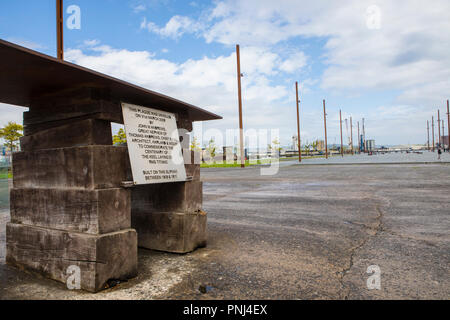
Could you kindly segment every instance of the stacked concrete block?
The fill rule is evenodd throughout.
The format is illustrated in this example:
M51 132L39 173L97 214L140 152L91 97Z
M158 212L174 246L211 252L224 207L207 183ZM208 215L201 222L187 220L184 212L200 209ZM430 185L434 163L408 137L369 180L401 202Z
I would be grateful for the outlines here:
M80 288L94 293L106 287L110 280L128 279L137 275L137 247L177 253L185 253L206 245L206 215L202 210L202 186L199 163L194 164L194 156L188 151L192 161L187 161L186 170L189 181L123 188L133 181L127 147L112 146L111 122L123 123L120 102L111 96L107 90L92 88L78 88L37 98L31 103L30 111L24 113L24 136L21 140L21 151L13 156L13 188L11 192L11 221L7 226L7 264L38 272L52 279L66 283L76 267L80 272ZM187 112L176 114L184 149L189 149L187 132L192 131L192 123Z
M132 191L132 227L138 231L138 245L143 248L176 253L188 253L200 247L206 246L207 238L207 214L202 210L203 194L202 189L203 185L200 179L200 165L194 163L194 156L192 152L190 164L185 165L187 177L191 181L162 184L136 186Z
M121 182L131 180L126 147L112 147L112 142L110 121L115 117L104 113L102 100L94 99L85 93L81 98L86 100L81 105L81 115L75 105L71 108L60 110L72 110L72 113L55 112L57 106L55 100L49 100L50 108L39 107L39 111L34 111L37 107L32 105L29 112L24 116L25 134L21 141L22 152L13 155L13 188L11 192L11 221L7 227L7 263L17 267L38 272L52 279L65 283L72 274L69 270L79 269L81 289L96 292L106 287L109 280L127 279L137 275L137 235L135 230L131 228L131 190L121 188ZM86 114L85 104L89 105L99 112ZM75 112L77 117L73 118Z

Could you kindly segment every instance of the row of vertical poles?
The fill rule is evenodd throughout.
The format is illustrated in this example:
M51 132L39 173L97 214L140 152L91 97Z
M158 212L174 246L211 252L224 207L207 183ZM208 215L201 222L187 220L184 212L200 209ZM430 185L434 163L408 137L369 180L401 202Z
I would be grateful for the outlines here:
M240 67L240 46L236 44L237 66L238 90L239 114L240 146L241 160L241 167L245 168L245 162L243 130L242 107L242 98L241 81L242 75ZM63 21L63 0L56 0L57 44L57 57L60 61L64 59ZM298 81L296 82L296 94L297 116L298 149L299 151L299 162L302 162L301 147L300 125L299 108L300 99L299 101ZM325 149L326 157L328 160L327 130L326 123L326 109L325 100L323 100L325 137ZM449 100L447 100L448 134L450 140L450 119ZM343 157L343 154L342 119L341 110L340 111L341 150L341 153ZM364 147L364 151L366 150L364 117L362 120L362 126ZM440 113L438 109L438 118L439 146L441 146L440 119ZM353 147L352 118L350 118L351 136L351 151L354 155ZM358 149L361 150L360 132L359 121L358 122ZM433 152L435 148L434 137L434 116L432 122ZM428 138L427 143L429 148L429 123L427 120L427 126ZM444 135L444 120L442 120L442 132Z
M436 146L436 142L439 143L438 144L438 148L444 147L445 143L446 142L442 139L445 137L445 120L440 118L440 111L438 108L437 113L437 117L438 137L437 141L435 139L434 126L435 128L434 120L434 116L432 116L431 124L432 130L432 146L430 149L429 127L429 122L427 119L427 144L428 150L432 150L434 153ZM448 139L450 140L450 111L449 100L447 100L447 134L449 137ZM450 141L447 142L450 144ZM441 129L442 127L442 131L441 133Z
M325 133L325 156L328 160L328 145L327 124L327 116L326 103L324 99L323 101L323 121ZM344 157L344 140L342 132L342 110L339 110L339 119L341 135L341 156ZM354 118L350 117L350 145L351 153L354 154L353 143L353 119ZM298 112L298 85L296 82L297 92L297 125L299 141L299 150L301 150L300 147L300 124ZM358 137L359 135L359 121L358 123ZM301 163L301 154L299 160Z
M241 79L243 76L241 72L240 59L240 46L236 44L237 68L238 90L239 118L240 142L241 163L241 167L244 168L245 166L244 141L243 132L242 103L242 96ZM298 139L297 139L299 154L299 162L302 162L301 145L300 120L300 106L299 91L298 82L296 82L296 97L297 119L297 133ZM358 148L359 152L362 148L366 152L365 126L365 120L363 117L362 122L363 147L361 146L360 131L360 125L358 120ZM324 124L325 138L324 145L325 143L325 155L328 160L327 124L326 103L323 99ZM350 140L351 146L351 153L354 154L353 137L353 128L352 117L350 117L350 126L351 136ZM340 109L340 120L341 142L341 155L344 155L343 141L342 124L342 113Z
M298 82L296 82L296 95L297 117L297 124L298 142L299 158L299 162L303 161L302 160L301 153L301 142L300 129L299 106L300 101L299 97ZM327 101L323 100L324 123L325 139L324 143L325 145L325 155L328 160L328 155L327 132L327 123L326 102ZM342 112L340 109L339 113L340 119L340 124L341 146L341 152L342 158L344 155L343 141L342 118ZM350 141L351 147L350 145L352 155L354 154L353 137L353 124L352 117L350 117ZM359 135L359 121L358 123L358 137Z

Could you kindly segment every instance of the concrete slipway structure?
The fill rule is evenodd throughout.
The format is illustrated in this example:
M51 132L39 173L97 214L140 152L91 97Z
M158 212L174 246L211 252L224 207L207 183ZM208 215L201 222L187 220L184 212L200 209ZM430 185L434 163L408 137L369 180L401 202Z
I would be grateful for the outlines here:
M13 188L10 196L11 220L6 229L6 262L10 265L38 272L56 281L67 282L67 268L75 265L81 269L81 288L93 292L104 289L110 279L127 279L137 275L137 246L169 252L186 253L206 244L206 215L202 210L202 188L199 165L187 164L186 169L190 181L174 183L141 186L129 189L123 187L124 183L132 180L127 147L112 147L111 122L122 123L121 101L169 112L176 114L177 127L185 132L192 131L192 122L219 119L219 116L186 103L82 67L0 40L0 102L30 108L24 115L24 137L20 140L22 152L13 155Z

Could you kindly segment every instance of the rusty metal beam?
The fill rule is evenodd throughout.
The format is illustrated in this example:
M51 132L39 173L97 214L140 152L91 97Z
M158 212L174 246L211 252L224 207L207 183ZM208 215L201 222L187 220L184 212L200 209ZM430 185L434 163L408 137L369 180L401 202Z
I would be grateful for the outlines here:
M357 128L358 134L358 154L360 154L361 149L361 145L360 140L361 142L360 135L360 125L358 120L357 124L358 130Z
M352 117L350 117L350 125L351 139L350 137L351 145L351 152L353 156L354 154L353 139L353 132Z
M432 116L432 150L434 153L435 149L435 141L434 126L434 116Z
M57 58L60 60L64 60L64 50L63 29L63 0L56 0L56 14L57 20L56 18L57 30Z
M340 122L340 129L341 145L341 156L344 157L343 142L342 124L342 115L341 110L339 110Z
M244 145L243 129L242 108L242 104L241 83L241 79L242 77L240 65L240 49L239 45L236 45L237 67L238 90L239 114L239 122L240 138L240 142L241 164L241 168L245 168L245 162Z
M326 111L326 107L325 98L323 101L324 123L325 137L325 147L326 159L328 159L328 155L327 138L327 132L326 115L327 117Z
M298 142L299 158L299 162L303 161L302 160L301 149L301 142L300 129L300 125L299 106L299 102L300 104L299 95L298 82L296 82L296 97L297 115L297 124Z
M362 127L363 143L363 148L365 154L366 152L366 144L365 129L365 120L366 119L362 118Z
M449 100L447 100L447 114L448 122L447 120L448 129L447 133L448 137L448 150L450 153L450 113Z
M440 123L440 112L438 109L438 118L437 122L438 130L438 148L442 147L441 146L441 138Z

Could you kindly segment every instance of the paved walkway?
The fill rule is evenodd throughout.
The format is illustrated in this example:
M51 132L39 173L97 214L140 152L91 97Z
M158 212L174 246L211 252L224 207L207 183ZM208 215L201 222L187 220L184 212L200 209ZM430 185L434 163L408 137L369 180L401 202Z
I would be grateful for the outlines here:
M27 299L274 299L450 299L450 197L450 171L448 165L436 164L377 165L315 166L293 165L282 167L276 176L261 176L259 167L212 169L201 170L204 183L204 208L208 215L208 246L186 255L175 255L139 249L139 277L97 294L68 291L64 285L10 268L0 260L0 298ZM366 283L369 276L366 272L370 265L378 265L381 271L381 290L368 290ZM4 225L8 218L5 213L0 221L0 248L4 248ZM201 286L208 291L205 295L198 290Z
M334 155L328 159L320 158L305 159L301 162L304 164L363 164L396 163L450 163L450 155L447 151L441 155L441 160L438 160L437 152L431 152L425 151L421 154L413 153L397 153L375 154L371 156L366 154L356 155L346 155L343 157Z

